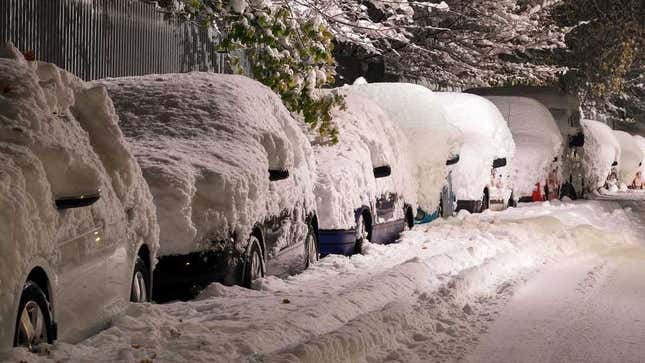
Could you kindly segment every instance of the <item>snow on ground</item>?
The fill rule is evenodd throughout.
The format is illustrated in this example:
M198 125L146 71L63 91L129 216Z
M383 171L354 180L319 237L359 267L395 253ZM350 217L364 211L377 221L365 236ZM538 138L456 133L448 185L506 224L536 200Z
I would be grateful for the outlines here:
M457 217L437 221L405 233L397 245L367 245L365 254L351 257L328 256L302 274L284 279L269 277L260 281L261 290L248 290L214 284L207 288L196 301L156 305L132 305L124 316L113 321L113 327L78 345L56 344L38 358L43 361L71 360L78 361L140 361L146 358L161 362L182 361L330 361L441 361L462 359L477 347L478 336L486 331L501 305L512 298L512 293L532 273L566 259L576 259L626 248L639 248L634 223L635 215L615 202L583 201L579 202L548 202L524 205L504 211L471 215L463 210ZM23 350L14 350L11 359L30 358Z

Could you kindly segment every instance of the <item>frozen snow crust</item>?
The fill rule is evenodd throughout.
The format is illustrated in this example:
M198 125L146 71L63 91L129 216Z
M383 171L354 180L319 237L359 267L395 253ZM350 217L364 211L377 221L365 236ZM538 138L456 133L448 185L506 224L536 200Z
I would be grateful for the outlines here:
M377 104L348 88L341 88L337 90L345 96L346 110L336 109L333 114L333 120L339 131L339 143L329 146L318 145L314 146L318 172L315 184L315 191L320 229L350 229L356 227L355 210L363 206L371 207L372 212L376 212L376 200L381 194L394 192L398 194L398 207L393 219L403 219L403 202L416 208L416 194L413 186L408 159L408 142L400 129ZM375 179L372 168L390 165L392 171L389 177Z
M630 219L637 216L611 202L582 201L532 203L502 212L488 212L440 220L405 233L399 244L383 245L368 244L364 255L327 257L301 274L284 279L270 277L260 280L260 291L212 284L196 301L163 305L132 304L124 317L115 320L112 327L78 345L57 344L41 361L124 362L149 359L159 362L265 361L336 362L386 361L394 359L405 362L458 360L494 316L486 310L487 300L497 301L512 293L514 284L519 284L526 275L568 258L610 252L612 248L623 249L639 242L638 229ZM28 357L23 350L13 350L12 360Z
M440 193L445 183L448 170L445 162L451 157L459 154L462 142L462 135L459 129L449 123L443 107L437 99L432 91L420 85L404 83L375 83L369 84L357 82L352 86L347 88L352 92L361 93L376 103L403 132L407 138L410 150L409 155L413 168L411 169L419 206L426 211L434 211L439 204Z
M485 186L490 182L493 161L497 158L507 158L507 162L511 163L515 153L515 144L510 130L504 117L493 103L482 97L472 94L445 92L435 92L436 96L445 109L448 121L463 133L463 143L460 154L460 161L454 168L452 176L453 190L458 200L481 200Z
M559 157L563 146L563 139L559 128L548 109L534 99L522 97L486 96L487 99L495 104L506 120L511 131L516 148L514 156L509 165L511 172L511 183L516 197L531 195L536 183L544 181L553 166L554 158Z
M235 252L242 253L254 225L285 210L293 210L299 218L301 229L306 233L305 216L315 210L310 171L311 147L297 123L270 89L253 80L241 76L206 73L190 73L107 79L98 82L106 86L119 114L123 131L130 143L153 193L161 228L161 255L184 254L211 248L215 250L232 247ZM290 175L287 179L270 182L268 169L288 170ZM235 247L226 243L234 234L237 238Z
M629 185L631 184L637 172L643 166L639 163L643 162L644 156L641 146L633 136L626 132L617 130L613 130L614 134L620 145L621 149L620 159L618 167L619 180L622 184Z
M585 138L583 163L584 165L585 179L592 190L603 187L611 171L612 163L621 161L621 147L612 129L606 124L602 122L591 120L582 120L582 125Z
M145 242L150 247L153 258L158 246L158 228L152 198L138 165L127 147L111 102L104 88L86 83L52 64L29 62L9 43L0 53L0 257L0 351L12 343L18 300L28 274L33 267L40 266L48 273L54 293L58 282L55 275L59 257L56 244L91 228L94 220L104 220L106 234L110 239L129 242L129 256L136 256L136 247ZM59 212L55 207L54 199L95 192L98 187L101 191L101 199L89 208L71 209Z

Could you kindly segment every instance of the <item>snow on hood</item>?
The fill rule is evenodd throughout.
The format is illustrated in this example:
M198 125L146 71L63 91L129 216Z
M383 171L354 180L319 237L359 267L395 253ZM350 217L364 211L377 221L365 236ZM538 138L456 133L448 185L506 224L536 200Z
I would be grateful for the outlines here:
M585 172L585 180L592 189L603 187L612 168L612 164L621 160L621 146L612 129L606 124L602 122L591 120L581 120L585 138L583 158L583 168Z
M533 99L524 97L498 96L486 96L487 99L495 104L506 120L511 131L516 147L515 155L509 164L511 171L511 181L515 195L520 196L531 195L536 183L544 181L552 168L554 158L559 157L563 146L563 139L559 128L550 111L539 102Z
M348 229L356 227L355 210L363 206L370 207L373 213L377 197L388 192L396 192L399 196L400 207L404 201L415 208L416 202L407 156L408 150L407 140L401 131L379 107L376 103L346 88L339 88L340 93L345 95L346 110L334 110L333 119L339 131L339 142L331 146L314 145L318 174L315 186L315 192L318 209L319 224L321 229ZM389 177L375 179L372 168L390 165L392 171ZM397 209L399 213L395 218L403 219L402 208Z
M254 225L286 210L295 211L301 216L301 228L307 228L303 216L315 209L310 176L311 147L298 125L275 94L270 89L251 79L241 76L194 72L185 74L173 74L109 79L98 81L107 87L122 121L122 129L130 142L154 196L161 227L161 255L179 254L228 247L212 243L227 241L232 235L249 236ZM288 170L290 176L282 181L269 182L269 169ZM237 252L242 252L246 245L246 238L237 237Z
M503 116L494 104L483 97L471 94L446 92L436 92L435 95L446 111L447 121L459 129L463 135L463 143L460 154L460 162L456 165L452 175L453 189L458 200L481 200L484 189L491 179L491 172L493 161L497 158L507 158L507 162L511 163L515 152L515 144L510 130Z
M621 148L620 158L618 167L619 181L624 184L629 185L631 184L637 172L642 166L641 164L643 160L643 151L633 136L626 132L617 130L613 130L614 134Z
M437 100L433 92L425 87L419 85L406 83L377 83L356 85L347 88L352 92L360 92L380 106L394 123L398 125L406 136L410 146L410 154L411 162L414 167L411 169L416 190L419 206L428 211L434 211L439 204L440 193L445 183L448 170L446 162L451 156L459 155L462 141L462 135L459 129L447 122L447 117L443 107Z
M118 241L130 241L130 255L134 256L139 243L146 242L154 258L158 244L158 227L151 195L136 161L127 147L111 102L104 88L86 83L52 64L29 62L9 43L0 53L0 213L0 324L0 342L11 342L13 338L2 336L2 332L13 332L16 303L27 275L33 267L39 266L52 274L60 256L57 244L92 228L95 220L103 220L108 238ZM101 197L92 207L72 209L60 213L55 209L54 199L97 191L101 190ZM52 286L59 283L53 278Z

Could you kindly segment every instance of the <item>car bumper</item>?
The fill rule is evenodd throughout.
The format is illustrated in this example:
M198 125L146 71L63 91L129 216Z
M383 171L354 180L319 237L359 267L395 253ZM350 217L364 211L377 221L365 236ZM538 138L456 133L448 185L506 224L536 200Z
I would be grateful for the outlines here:
M337 254L342 255L350 255L354 253L356 241L356 234L355 229L348 229L344 230L340 229L334 230L319 230L319 251L321 255Z
M378 224L374 226L372 232L372 243L383 244L388 244L394 242L398 239L400 234L405 228L405 220L401 219Z

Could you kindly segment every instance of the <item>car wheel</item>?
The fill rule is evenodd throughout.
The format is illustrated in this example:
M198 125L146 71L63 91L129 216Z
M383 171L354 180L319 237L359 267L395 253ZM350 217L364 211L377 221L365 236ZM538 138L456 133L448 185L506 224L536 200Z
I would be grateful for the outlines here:
M305 245L306 251L306 261L305 268L307 268L318 261L319 257L318 242L315 230L312 226L310 226Z
M150 275L147 267L145 263L141 257L137 257L134 270L131 287L131 294L130 301L137 303L150 302L149 287Z
M362 214L357 221L356 233L355 254L362 254L363 246L364 242L367 238L368 234L368 228L365 220Z
M23 288L18 311L14 340L14 346L19 347L25 347L31 350L41 343L53 343L53 331L51 320L51 313L49 307L49 302L45 294L42 290L36 283L29 281Z
M244 276L244 280L243 285L248 288L250 288L253 281L260 278L264 277L265 272L264 261L260 247L259 241L256 236L251 236L250 241L250 246L245 267Z

